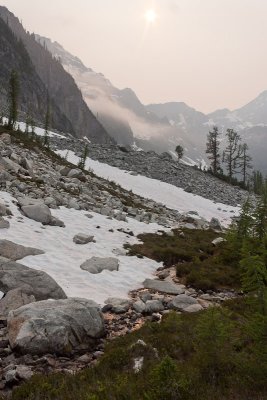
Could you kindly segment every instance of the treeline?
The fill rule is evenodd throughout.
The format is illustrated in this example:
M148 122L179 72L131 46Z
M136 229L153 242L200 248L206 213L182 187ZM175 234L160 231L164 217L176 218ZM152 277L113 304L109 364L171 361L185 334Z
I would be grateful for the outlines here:
M216 126L214 126L213 130L207 134L206 152L210 161L210 167L208 171L214 175L232 184L238 185L245 189L253 191L257 194L262 194L266 187L266 180L260 171L253 171L252 158L249 153L249 149L247 143L243 143L240 135L233 129L227 129L225 137L224 136L225 142L224 150L221 152L222 134Z

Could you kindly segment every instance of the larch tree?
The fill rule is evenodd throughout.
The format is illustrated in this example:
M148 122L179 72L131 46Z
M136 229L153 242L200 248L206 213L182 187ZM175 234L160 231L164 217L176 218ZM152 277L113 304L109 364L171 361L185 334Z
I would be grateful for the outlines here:
M227 145L223 153L223 163L225 164L229 179L230 183L231 183L233 177L237 172L239 165L241 157L242 150L241 141L240 135L237 132L232 129L227 129L226 136L227 141Z
M213 130L208 133L207 139L206 152L210 161L212 171L214 175L218 174L219 173L221 169L220 164L220 141L219 136L220 138L220 133L218 129L218 127L214 126Z

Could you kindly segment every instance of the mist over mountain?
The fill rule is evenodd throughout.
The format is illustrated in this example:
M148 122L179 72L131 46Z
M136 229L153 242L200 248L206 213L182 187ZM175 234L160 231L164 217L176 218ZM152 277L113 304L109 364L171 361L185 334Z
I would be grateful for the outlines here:
M87 136L91 141L103 143L113 142L103 127L95 117L86 104L74 80L64 69L58 60L54 59L51 54L35 40L35 36L25 31L18 19L5 7L0 7L0 13L1 21L8 25L10 32L12 31L14 35L20 43L20 47L24 47L34 71L33 73L37 76L35 80L42 89L43 93L43 101L40 102L47 104L47 96L49 96L53 110L53 128L62 129L69 131L79 137ZM43 106L39 108L37 99L33 100L33 95L24 98L23 107L30 107L33 117L42 122L40 114L46 115L42 112ZM10 66L9 74L12 69L17 69L16 61L16 56L13 51L13 57L10 57L14 64ZM29 90L35 94L36 86L34 81ZM28 85L31 80L31 73L28 69ZM2 81L6 80L7 76L2 75ZM26 97L27 92L22 91ZM38 110L39 114L34 112Z

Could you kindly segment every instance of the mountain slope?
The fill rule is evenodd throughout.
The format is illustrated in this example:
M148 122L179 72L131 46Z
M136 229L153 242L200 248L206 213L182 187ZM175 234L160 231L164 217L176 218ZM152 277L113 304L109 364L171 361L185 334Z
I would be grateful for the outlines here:
M19 93L19 112L22 117L29 113L37 120L43 122L47 106L47 93L46 88L38 75L22 42L17 40L17 39L4 21L0 17L0 62L1 66L0 73L0 82L1 92L0 103L1 111L6 114L8 106L8 84L10 76L10 72L14 70L18 71L18 75L20 88ZM51 110L53 125L58 129L73 132L73 128L71 123L52 100Z
M17 18L4 7L0 7L0 16L2 20L7 22L10 28L14 33L24 44L29 54L31 60L39 77L47 89L51 99L59 108L62 114L66 116L73 127L76 136L80 137L87 136L92 142L106 143L112 141L103 127L88 108L82 97L82 96L73 79L64 69L60 63L52 57L50 53L44 47L37 43L33 34L31 35L25 31Z

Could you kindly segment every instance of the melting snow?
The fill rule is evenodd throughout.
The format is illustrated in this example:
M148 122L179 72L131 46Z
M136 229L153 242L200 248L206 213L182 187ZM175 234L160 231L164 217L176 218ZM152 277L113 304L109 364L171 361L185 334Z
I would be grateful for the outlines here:
M47 272L65 291L68 296L91 299L101 304L109 297L118 297L123 298L127 297L129 291L142 287L142 282L147 278L151 278L158 267L162 265L150 259L115 255L112 250L118 249L122 250L125 243L136 243L137 239L116 230L120 228L132 230L135 235L146 232L155 232L163 228L155 224L149 224L141 223L133 219L128 219L128 223L115 220L111 220L104 216L94 213L90 213L94 217L90 219L85 216L86 212L62 207L56 210L52 210L53 215L64 221L66 228L48 226L44 227L39 223L25 217L21 221L16 217L21 217L19 210L12 202L13 198L7 192L0 192L0 202L7 202L14 216L9 220L11 228L0 230L0 238L10 240L21 245L33 247L44 250L46 254L35 256L30 256L18 261L29 267ZM119 271L104 271L100 274L94 275L80 269L82 263L93 256L100 257L117 257L120 263ZM78 245L73 242L73 237L78 233L84 233L95 237L96 243L90 243L86 245ZM114 233L110 232L110 228L114 230Z

